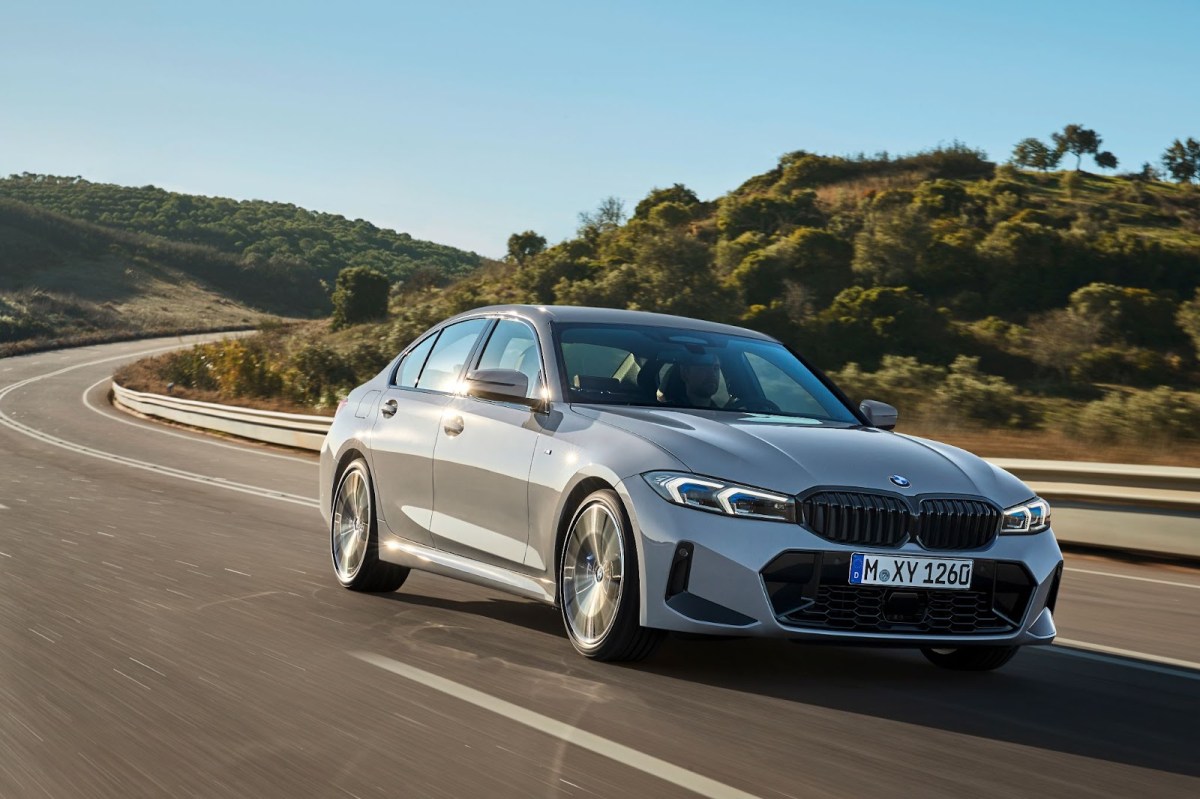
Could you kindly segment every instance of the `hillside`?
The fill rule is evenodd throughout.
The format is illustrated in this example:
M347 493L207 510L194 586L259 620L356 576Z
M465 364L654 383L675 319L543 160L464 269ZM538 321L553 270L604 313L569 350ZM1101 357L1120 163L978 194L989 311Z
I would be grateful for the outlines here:
M315 212L290 204L181 194L150 186L137 188L90 182L76 177L61 177L28 173L0 179L0 196L114 229L159 236L173 241L205 246L241 258L252 267L279 261L305 264L317 277L331 283L341 269L350 266L370 266L396 282L440 284L473 271L481 262L478 255L440 244L415 239L405 233L379 228L363 220L348 220L344 216Z
M769 332L807 355L855 397L874 396L899 404L908 430L1010 431L1036 451L1039 436L1048 441L1170 446L1200 436L1200 292L1200 190L1136 176L1109 177L1077 172L1033 173L990 163L979 153L958 144L904 157L828 157L797 151L721 198L704 201L683 185L654 190L626 217L620 202L608 201L582 217L577 237L548 248L515 249L508 264L492 264L444 288L413 288L395 297L388 322L340 332L336 343L313 331L268 342L243 342L266 372L281 375L274 389L210 381L207 388L220 396L286 395L298 403L324 407L434 322L465 309L501 302L576 304L643 309L732 322ZM303 372L320 390L299 391L287 376Z

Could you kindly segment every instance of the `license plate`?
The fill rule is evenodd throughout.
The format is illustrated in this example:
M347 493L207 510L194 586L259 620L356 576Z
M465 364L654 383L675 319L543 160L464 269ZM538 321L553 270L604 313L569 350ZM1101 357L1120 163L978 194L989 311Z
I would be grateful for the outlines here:
M856 585L875 585L959 590L968 589L971 584L973 561L952 559L908 557L856 553L852 555L849 573L849 583Z

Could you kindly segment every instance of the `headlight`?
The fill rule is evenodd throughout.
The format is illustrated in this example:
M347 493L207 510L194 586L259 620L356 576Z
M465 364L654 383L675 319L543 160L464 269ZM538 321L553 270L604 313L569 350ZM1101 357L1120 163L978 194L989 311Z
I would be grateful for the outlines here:
M666 472L652 472L642 475L648 484L662 497L676 504L731 516L791 522L795 522L795 504L792 497L778 494L742 485L686 473Z
M1022 534L1042 532L1050 527L1050 508L1048 503L1039 497L1033 500L1010 508L1004 511L1001 529L1001 534Z

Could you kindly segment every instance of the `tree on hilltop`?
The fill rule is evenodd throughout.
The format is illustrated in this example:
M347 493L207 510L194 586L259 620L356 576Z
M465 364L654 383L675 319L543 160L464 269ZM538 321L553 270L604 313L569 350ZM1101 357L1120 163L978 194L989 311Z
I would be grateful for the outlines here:
M1014 165L1025 168L1031 168L1045 171L1055 168L1061 159L1061 152L1052 149L1039 139L1031 137L1020 141L1014 148L1011 160Z
M1200 142L1190 137L1185 142L1177 139L1167 148L1161 158L1162 163L1169 176L1178 183L1189 183L1195 178L1200 176Z
M1097 155L1102 140L1095 130L1085 128L1077 124L1067 124L1063 130L1052 134L1052 139L1059 155L1069 153L1076 156L1077 160L1076 171L1080 171L1082 156L1086 154Z

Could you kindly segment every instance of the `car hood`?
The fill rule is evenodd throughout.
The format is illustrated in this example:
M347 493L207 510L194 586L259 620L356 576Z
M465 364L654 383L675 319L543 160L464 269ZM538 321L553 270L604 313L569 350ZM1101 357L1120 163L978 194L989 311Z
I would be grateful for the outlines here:
M871 428L752 413L615 406L574 406L575 412L656 443L694 472L794 495L815 486L861 487L910 495L941 493L985 496L1005 507L1025 501L1034 494L1014 476L965 451L941 443ZM908 488L899 487L890 480L896 474L911 482Z

